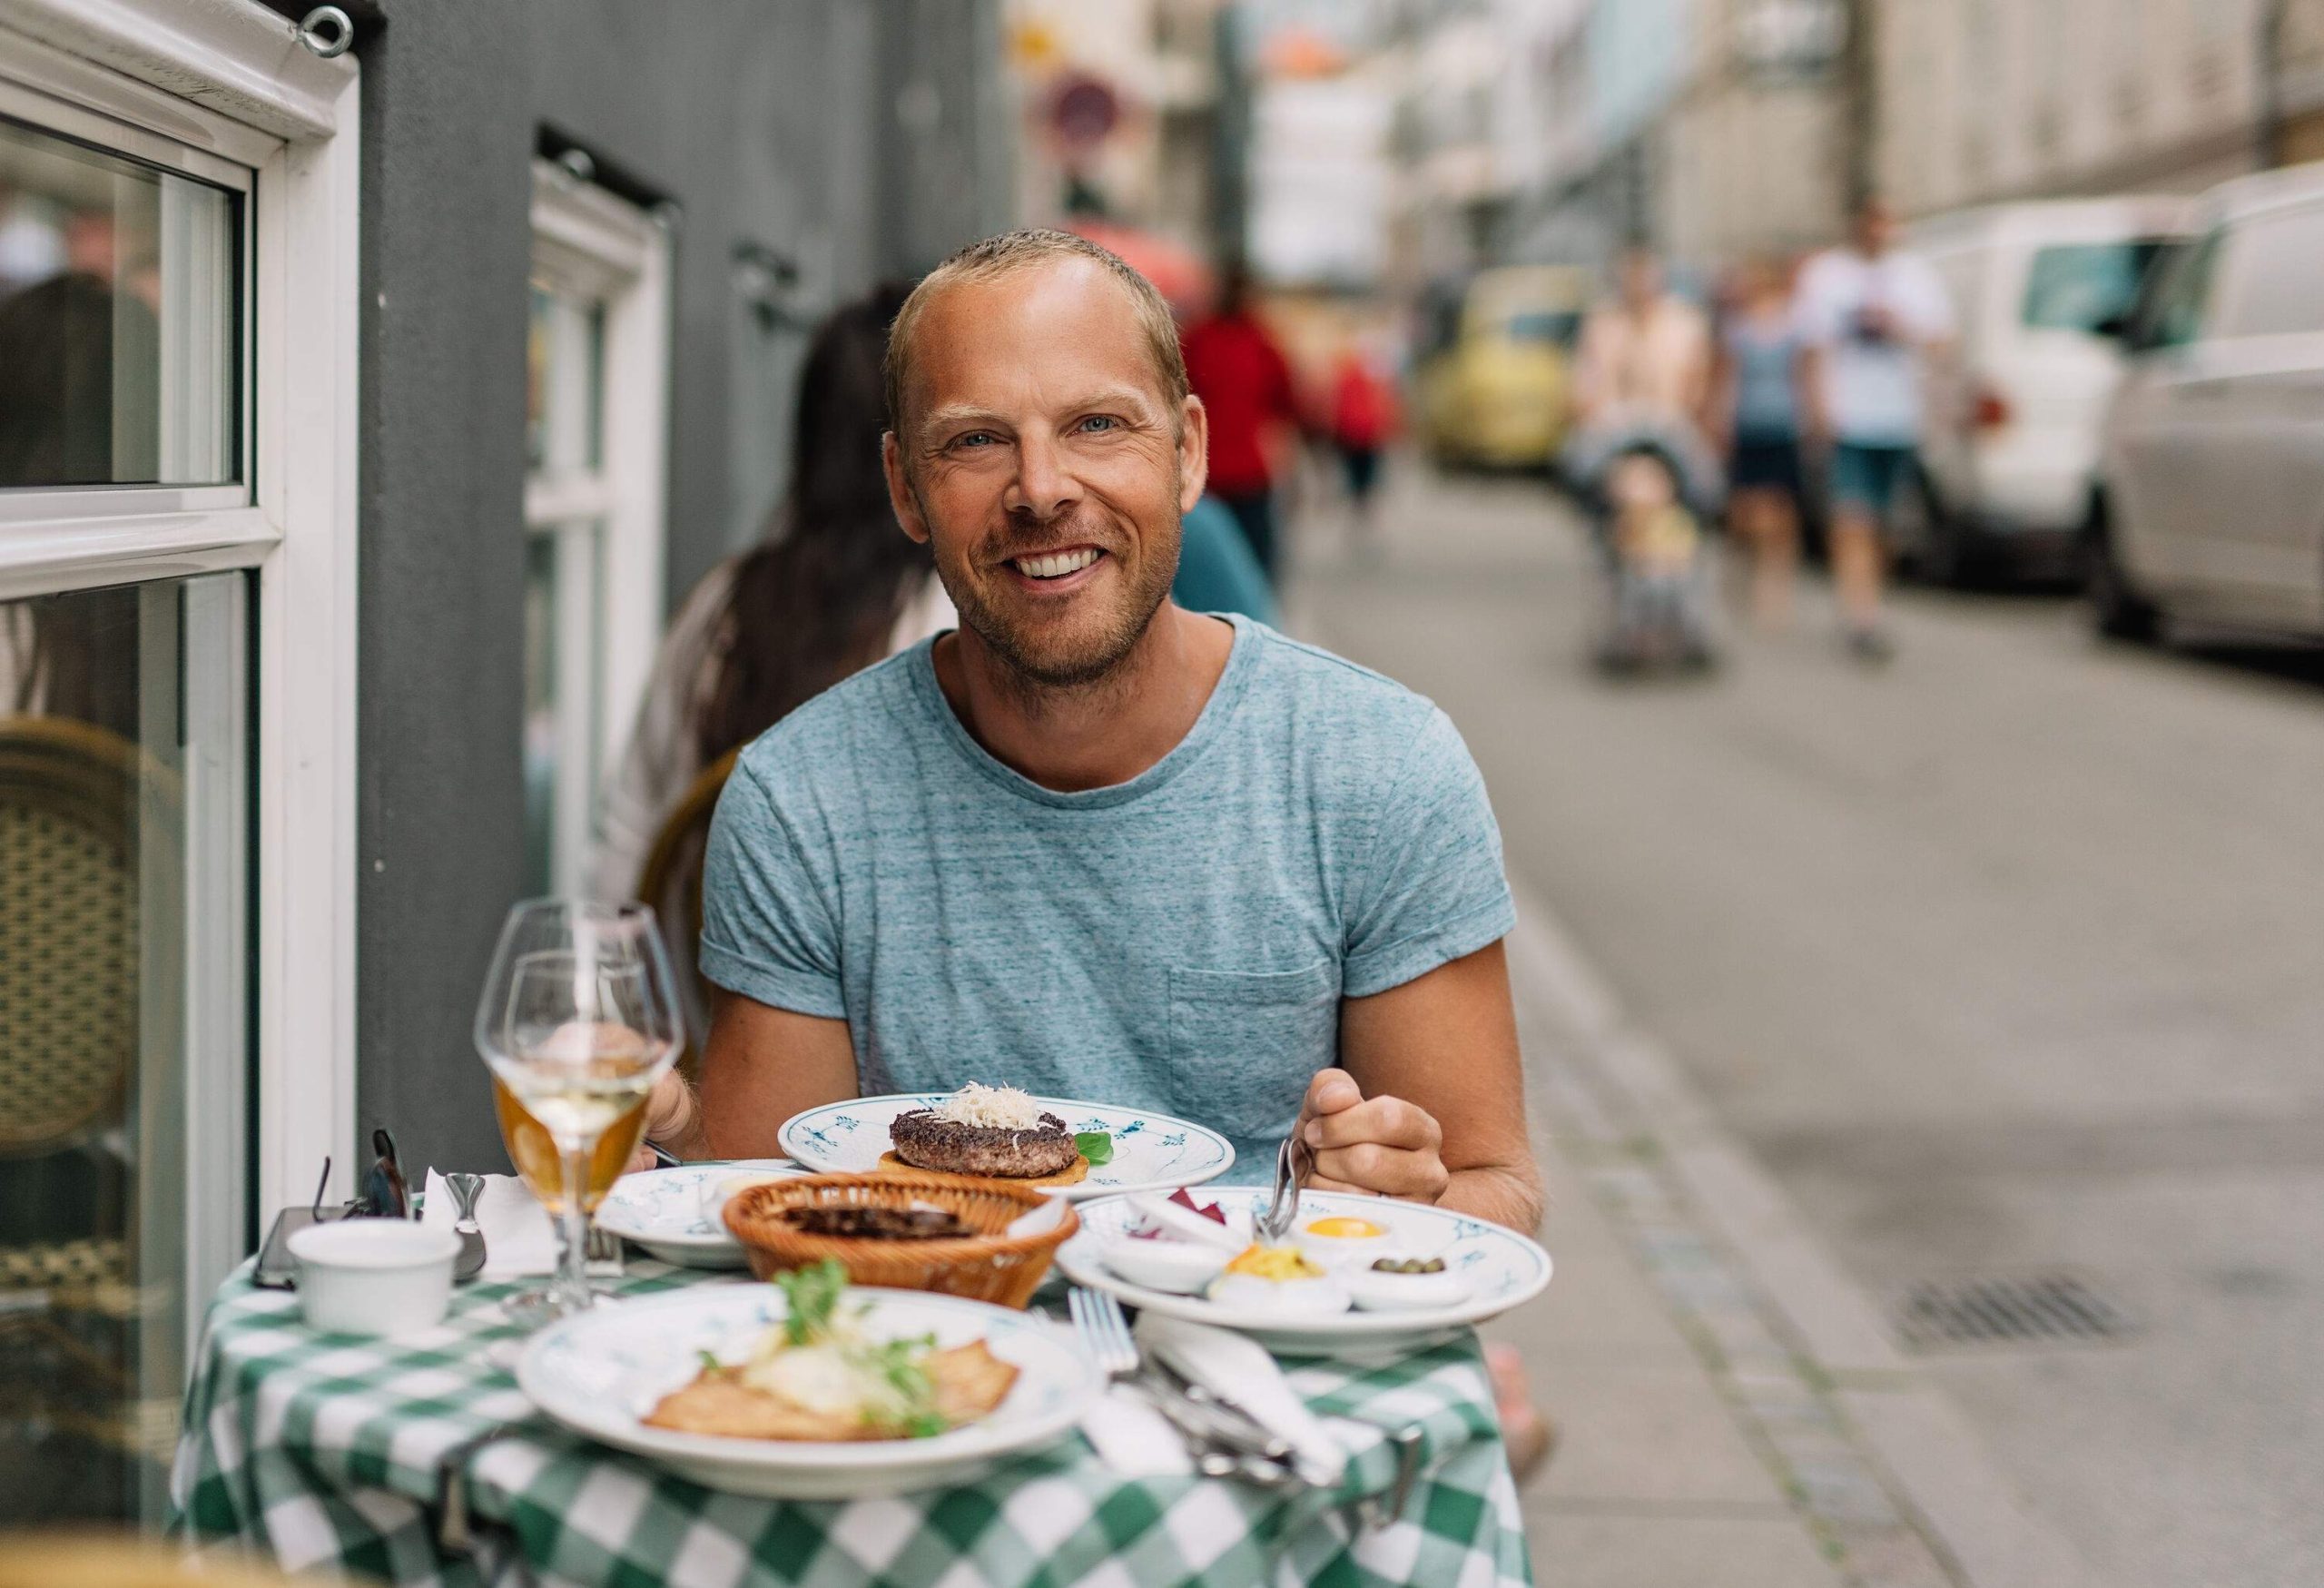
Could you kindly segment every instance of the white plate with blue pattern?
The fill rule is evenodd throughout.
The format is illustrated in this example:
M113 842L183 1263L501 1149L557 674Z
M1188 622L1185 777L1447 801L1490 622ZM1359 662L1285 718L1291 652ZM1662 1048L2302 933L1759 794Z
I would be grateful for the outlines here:
M772 1175L796 1175L808 1171L785 1158L694 1162L626 1174L615 1180L594 1217L597 1226L642 1248L652 1257L678 1266L714 1269L738 1269L747 1267L746 1253L724 1225L721 1216L729 1180L753 1181Z
M1236 1159L1233 1145L1220 1133L1179 1119L1139 1110L1039 1096L1031 1100L1062 1119L1073 1133L1105 1131L1113 1138L1113 1156L1107 1164L1094 1166L1082 1182L1049 1189L1070 1200L1206 1183L1226 1172ZM891 1122L904 1112L938 1106L949 1093L917 1093L860 1099L807 1110L785 1121L779 1134L779 1146L795 1160L821 1172L867 1173L879 1169L881 1156L891 1149Z
M1104 1376L1067 1330L1041 1317L957 1297L882 1289L852 1289L850 1297L868 1307L865 1327L877 1339L933 1335L940 1348L983 1338L993 1354L1019 1370L1002 1404L983 1418L931 1437L842 1443L780 1441L684 1434L647 1426L643 1420L663 1398L697 1376L704 1350L728 1362L741 1361L784 1313L783 1296L773 1284L703 1287L605 1305L553 1324L530 1338L517 1366L518 1386L546 1415L586 1437L642 1455L705 1486L743 1494L806 1500L887 1495L963 1483L1013 1454L1047 1445L1068 1434L1103 1392Z
M1539 1295L1551 1277L1551 1258L1538 1243L1509 1228L1439 1208L1354 1193L1305 1192L1300 1201L1298 1226L1333 1216L1361 1218L1386 1228L1389 1236L1378 1255L1441 1258L1467 1283L1466 1294L1455 1304L1423 1310L1388 1312L1357 1311L1293 1317L1261 1308L1219 1305L1203 1297L1168 1294L1129 1283L1107 1266L1103 1257L1109 1243L1128 1239L1142 1219L1125 1198L1098 1199L1078 1208L1081 1229L1058 1251L1057 1264L1074 1283L1114 1294L1127 1304L1167 1316L1235 1329L1287 1355L1326 1355L1400 1349L1505 1313ZM1224 1188L1212 1196L1237 1231L1246 1231L1269 1201L1268 1191Z

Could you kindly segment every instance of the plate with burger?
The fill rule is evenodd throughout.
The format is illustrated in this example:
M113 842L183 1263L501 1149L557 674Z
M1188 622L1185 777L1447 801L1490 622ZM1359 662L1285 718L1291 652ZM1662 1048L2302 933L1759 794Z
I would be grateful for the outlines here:
M1018 1089L970 1083L954 1092L903 1094L853 1100L803 1111L783 1123L779 1139L783 1152L817 1172L852 1173L925 1169L1010 1180L1078 1200L1086 1197L1202 1184L1224 1173L1234 1163L1235 1149L1222 1134L1189 1121L1146 1110L1027 1094Z

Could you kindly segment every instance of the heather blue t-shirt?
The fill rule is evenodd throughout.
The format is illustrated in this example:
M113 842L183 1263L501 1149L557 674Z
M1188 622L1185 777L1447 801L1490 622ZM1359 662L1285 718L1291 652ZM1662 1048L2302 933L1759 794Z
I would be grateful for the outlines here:
M852 677L796 710L745 749L718 805L706 860L700 969L715 984L773 1007L848 1020L863 1093L950 1090L968 1080L1175 1113L1223 1130L1237 1147L1236 1179L1264 1178L1315 1070L1337 1062L1339 1001L1384 991L1502 938L1514 922L1497 828L1477 768L1443 711L1384 677L1237 616L1231 656L1208 704L1181 744L1131 782L1088 792L1055 793L1009 769L975 743L941 694L927 642Z

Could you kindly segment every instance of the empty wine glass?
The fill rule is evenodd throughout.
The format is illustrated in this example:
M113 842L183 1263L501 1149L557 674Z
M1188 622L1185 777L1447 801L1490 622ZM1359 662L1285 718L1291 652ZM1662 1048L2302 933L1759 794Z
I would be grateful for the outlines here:
M647 1097L683 1047L684 1027L675 982L652 911L644 905L546 898L519 903L508 913L478 1008L474 1041L497 1082L495 1098L512 1157L536 1195L560 1222L562 1249L556 1275L547 1289L514 1298L507 1307L519 1322L536 1326L592 1305L585 1270L590 1212L634 1149ZM554 1177L540 1147L543 1137L554 1151Z

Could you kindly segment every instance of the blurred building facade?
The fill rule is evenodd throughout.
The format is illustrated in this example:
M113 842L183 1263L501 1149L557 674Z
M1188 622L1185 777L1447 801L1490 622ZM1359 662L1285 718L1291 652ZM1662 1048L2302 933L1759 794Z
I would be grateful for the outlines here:
M2324 0L1443 0L1409 8L1403 31L1411 63L1403 171L1437 259L1467 253L1466 262L1600 262L1626 241L1648 242L1683 264L1709 267L1748 254L1793 254L1838 235L1852 192L1877 189L1907 216L2019 198L2144 190L2184 192L2260 166L2324 157Z
M1855 169L1844 131L1850 111L1844 74L1847 12L1838 0L1694 0L1693 48L1664 120L1652 237L1679 259L1696 261L1732 260L1751 255L1788 256L1826 242L1839 232Z
M2190 192L2263 165L2324 156L2324 6L2316 0L1885 0L1873 13L1879 176L1899 208L1915 215L2010 198L2136 191Z

